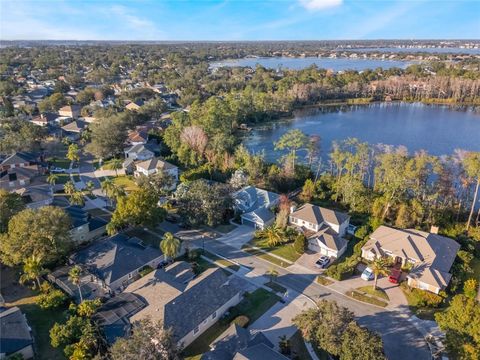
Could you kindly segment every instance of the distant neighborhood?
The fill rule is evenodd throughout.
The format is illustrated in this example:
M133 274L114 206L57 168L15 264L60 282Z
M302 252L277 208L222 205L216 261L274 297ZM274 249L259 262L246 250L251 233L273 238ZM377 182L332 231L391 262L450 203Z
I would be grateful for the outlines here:
M395 71L333 73L314 67L301 70L275 70L263 68L209 68L216 51L245 56L246 49L207 45L42 47L40 55L31 48L3 49L0 114L0 359L201 359L205 360L284 359L478 359L480 341L478 336L480 257L480 152L463 150L441 158L420 150L412 154L402 146L371 144L355 138L336 139L331 145L320 145L325 134L312 135L290 125L270 147L275 160L251 149L245 141L262 124L285 126L281 121L315 97L315 104L350 106L359 102L413 100L402 92L439 80L434 76L452 76L453 81L478 82L478 73L468 63L456 72L444 62ZM398 90L392 83L402 77L415 80ZM370 91L371 98L358 95Z

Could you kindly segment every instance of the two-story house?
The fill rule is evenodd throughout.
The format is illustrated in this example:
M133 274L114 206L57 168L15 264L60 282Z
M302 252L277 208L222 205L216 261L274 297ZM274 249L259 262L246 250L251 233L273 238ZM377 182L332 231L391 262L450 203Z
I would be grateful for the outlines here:
M44 170L40 163L40 159L34 154L26 152L17 152L4 159L0 164L0 188L8 190L13 190L28 186L33 178L43 174Z
M409 286L432 292L437 294L448 286L452 276L450 271L461 245L452 239L439 235L434 232L428 232L412 229L397 229L386 226L380 226L370 235L370 239L362 248L362 257L368 260L373 260L380 257L388 257L392 259L394 263L404 266L412 267L406 278Z
M304 232L308 240L308 249L330 257L338 257L342 255L346 249L347 245L347 241L343 237L346 233L350 218L347 214L307 203L297 209L292 209L289 218L289 223L295 226Z

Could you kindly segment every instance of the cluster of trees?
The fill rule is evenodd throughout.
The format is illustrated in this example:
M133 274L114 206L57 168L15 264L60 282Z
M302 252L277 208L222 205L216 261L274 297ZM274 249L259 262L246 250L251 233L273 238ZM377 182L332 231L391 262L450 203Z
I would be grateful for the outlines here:
M386 359L383 350L383 344L380 336L360 326L355 322L353 313L346 308L340 306L334 301L321 300L317 303L317 307L303 311L292 320L302 333L304 338L315 346L342 360L377 360Z
M41 147L42 141L46 139L47 133L45 129L32 123L15 118L0 119L0 152L8 154L17 151L38 151Z
M433 225L450 226L468 214L465 229L469 230L473 223L478 227L480 213L474 213L478 197L480 172L480 153L459 151L449 157L437 157L421 151L410 156L405 148L379 145L373 146L352 138L334 144L330 157L330 172L315 180L306 180L300 196L304 201L319 200L336 200L356 213L369 213L380 222L389 222L399 227L424 227L426 231ZM475 235L475 228L471 231Z

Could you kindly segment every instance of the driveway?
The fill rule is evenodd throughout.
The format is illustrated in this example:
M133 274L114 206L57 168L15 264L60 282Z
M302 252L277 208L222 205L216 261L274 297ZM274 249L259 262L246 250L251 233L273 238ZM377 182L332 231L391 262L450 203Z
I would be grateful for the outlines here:
M295 294L289 294L288 297L284 298L288 302L285 304L278 302L251 325L249 327L252 333L262 331L265 336L273 343L276 349L278 348L280 337L285 336L289 338L296 332L297 328L293 325L291 319L302 311L309 308L314 307L313 303L300 294L295 292Z
M230 232L217 239L219 241L226 245L230 246L237 249L241 249L243 245L249 242L253 238L255 230L254 228L246 225L240 225Z
M300 272L298 273L306 272L312 274L320 274L325 270L320 269L315 266L315 262L318 260L321 255L315 252L307 251L298 258L293 265L289 266L288 269L293 272Z

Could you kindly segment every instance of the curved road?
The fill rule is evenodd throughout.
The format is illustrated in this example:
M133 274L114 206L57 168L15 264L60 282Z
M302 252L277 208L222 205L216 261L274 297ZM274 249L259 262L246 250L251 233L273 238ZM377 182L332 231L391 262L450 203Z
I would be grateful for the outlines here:
M205 249L212 252L233 260L250 269L255 275L262 276L267 271L274 268L278 271L279 275L276 281L282 285L305 295L314 300L324 299L333 300L354 312L358 322L371 330L377 331L382 337L387 358L391 360L405 360L409 359L422 360L431 360L431 353L421 333L406 317L407 312L386 310L358 302L342 294L337 293L315 282L316 275L292 273L283 268L225 244L218 240L204 238ZM192 241L199 247L203 246L203 241L198 238Z

